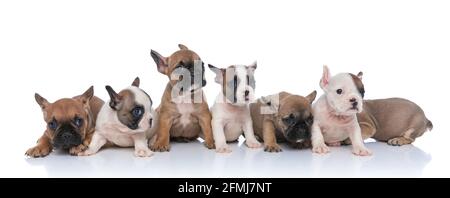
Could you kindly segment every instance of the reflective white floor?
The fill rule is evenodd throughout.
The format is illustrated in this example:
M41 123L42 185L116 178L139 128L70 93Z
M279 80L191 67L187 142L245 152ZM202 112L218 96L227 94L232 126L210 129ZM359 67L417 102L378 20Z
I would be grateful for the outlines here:
M171 152L157 153L152 157L143 159L134 157L131 148L110 148L101 150L97 155L86 157L77 157L69 156L62 152L54 152L46 158L32 159L21 156L22 160L9 170L2 170L0 173L5 176L36 177L418 177L423 176L423 170L431 160L431 155L412 145L394 147L381 143L372 142L366 144L375 154L370 157L359 157L352 155L349 146L332 148L332 153L325 155L313 155L310 150L294 150L284 146L282 153L268 153L260 149L249 149L241 142L231 144L234 151L230 154L218 154L211 150L207 150L199 141L191 143L172 143Z

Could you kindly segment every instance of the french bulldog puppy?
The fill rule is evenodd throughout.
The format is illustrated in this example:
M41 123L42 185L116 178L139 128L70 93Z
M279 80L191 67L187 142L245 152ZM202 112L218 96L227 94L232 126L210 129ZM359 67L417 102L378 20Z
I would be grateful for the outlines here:
M399 98L387 98L389 99L364 100L364 108L362 112L357 115L359 124L362 131L362 139L373 138L378 141L387 142L388 145L399 146L412 143L416 138L421 136L428 130L432 130L433 126L432 122L427 119L423 110L415 103L405 99ZM352 143L347 141L344 143Z
M244 133L246 140L246 145L250 148L257 148L261 147L261 143L256 138L254 134L252 121L250 113L249 103L254 100L254 91L255 87L254 72L257 67L256 62L254 64L249 66L239 65L234 65L227 68L218 68L212 65L208 65L211 70L216 74L215 82L221 85L221 91L217 97L215 103L211 108L212 118L212 130L215 143L216 152L223 153L227 153L232 151L228 146L226 142L230 142L238 140L239 136Z
M264 151L269 152L281 152L282 150L277 142L286 142L291 146L298 149L310 147L311 127L313 123L313 116L311 104L314 100L316 96L316 91L314 91L305 97L284 92L263 97L255 103L251 103L250 106L251 115L253 123L253 127L255 134L259 139L264 141Z
M311 139L314 153L327 153L330 151L327 145L332 146L338 146L343 141L349 138L352 144L353 150L352 149L353 154L361 156L367 156L373 153L365 147L361 133L361 129L358 123L357 114L362 112L363 108L364 86L361 80L363 76L361 72L357 75L349 73L342 73L332 76L331 76L328 66L323 66L323 74L320 82L320 86L325 93L313 104L314 122L312 129L312 137Z
M71 155L76 155L86 149L90 142L93 134L98 113L104 102L94 95L94 90L92 86L81 95L70 98L64 98L52 103L48 102L45 98L36 93L35 98L36 102L40 105L46 125L46 129L44 133L37 142L37 145L27 150L25 155L32 157L43 157L48 155L54 148L67 149Z
M152 108L152 101L150 97L146 92L139 88L140 81L137 77L133 82L131 86L117 93L113 89L110 85L105 87L110 97L110 101L106 104L104 104L99 113L93 137L88 149L78 155L83 156L91 155L97 153L100 148L106 144L110 145L114 145L122 147L130 147L134 146L135 150L134 154L138 157L148 157L153 154L147 145L146 133L152 126L152 122L154 114L154 110Z
M211 126L211 115L205 98L202 89L206 85L206 81L204 75L205 70L204 65L199 56L193 51L183 45L179 44L180 49L168 57L164 57L154 50L151 50L151 56L154 60L157 66L158 71L168 77L169 81L164 92L160 105L156 110L157 115L154 128L147 135L148 138L155 134L153 138L149 140L149 145L153 151L165 152L170 150L169 143L170 139L185 142L194 140L201 135L204 140L204 145L210 149L214 148L214 143Z

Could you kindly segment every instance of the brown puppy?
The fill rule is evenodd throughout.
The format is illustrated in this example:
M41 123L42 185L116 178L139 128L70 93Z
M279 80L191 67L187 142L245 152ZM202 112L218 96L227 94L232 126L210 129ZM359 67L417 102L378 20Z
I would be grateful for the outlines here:
M283 151L277 143L278 142L288 142L293 148L301 148L310 147L311 127L313 123L313 117L311 105L316 96L316 91L314 91L305 97L283 92L265 97L263 97L255 103L250 104L251 115L253 122L253 128L256 136L264 142L264 151L271 152L278 152Z
M432 130L433 126L432 122L427 119L422 109L417 105L409 100L398 98L391 98L387 99L369 100L364 100L363 109L361 113L357 114L358 122L361 128L363 139L366 139L371 137L379 141L387 142L389 145L398 146L410 144L418 137L428 130Z
M167 85L159 106L156 110L157 117L155 119L155 125L146 137L150 138L151 134L155 134L154 138L148 143L152 150L161 152L170 150L169 143L170 139L184 141L195 140L203 132L204 143L206 147L210 149L214 148L214 143L211 126L211 115L205 98L203 94L202 87L206 85L206 81L204 77L205 69L203 63L198 55L183 45L179 44L180 49L168 57L164 57L154 50L151 50L151 55L157 65L158 71L163 74L168 76L170 81Z
M46 99L36 93L35 96L36 101L40 106L42 110L45 122L47 123L47 128L44 133L39 139L36 146L31 148L26 151L26 155L33 157L43 157L47 155L55 148L69 149L69 153L72 155L76 155L86 149L90 142L95 128L95 122L99 111L104 102L100 99L94 96L94 91L92 85L86 92L79 96L71 98L64 98L50 104Z

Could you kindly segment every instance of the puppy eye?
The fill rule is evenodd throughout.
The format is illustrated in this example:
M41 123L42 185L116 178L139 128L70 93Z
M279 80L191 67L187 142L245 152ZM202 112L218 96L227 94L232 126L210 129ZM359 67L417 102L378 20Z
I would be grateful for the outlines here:
M342 89L337 89L336 92L337 94L341 95L343 91Z
M289 125L293 124L295 121L295 116L292 114L290 114L290 115L283 118L282 117L283 122L284 122Z
M53 120L48 123L48 127L53 130L56 130L57 126L57 124L56 120L53 119Z
M141 107L136 107L132 110L131 114L132 112L133 117L140 117L143 113L143 108Z
M73 122L77 127L81 127L83 124L83 119L79 118L80 117L75 117L73 121Z

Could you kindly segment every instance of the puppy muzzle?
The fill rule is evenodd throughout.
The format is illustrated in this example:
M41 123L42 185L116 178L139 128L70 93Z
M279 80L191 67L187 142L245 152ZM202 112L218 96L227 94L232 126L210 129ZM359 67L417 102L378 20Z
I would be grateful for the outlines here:
M57 129L56 131L56 135L52 143L53 147L67 149L78 145L82 143L82 139L80 134L77 129L71 126L64 125Z

